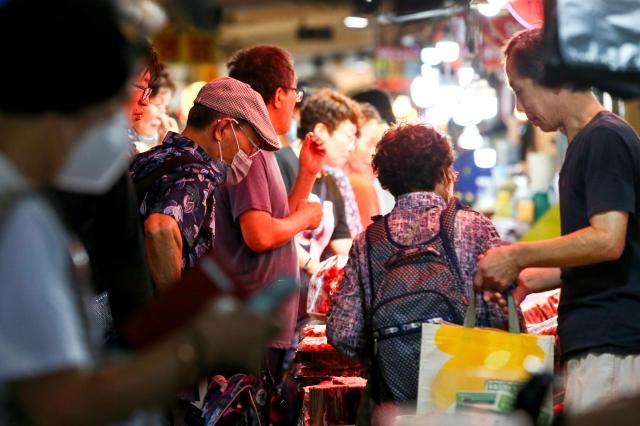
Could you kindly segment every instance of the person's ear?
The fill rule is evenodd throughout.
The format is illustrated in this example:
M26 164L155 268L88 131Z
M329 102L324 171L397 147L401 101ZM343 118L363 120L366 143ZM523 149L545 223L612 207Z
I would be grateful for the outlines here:
M284 100L287 94L287 91L281 87L278 87L275 92L273 97L270 103L272 103L274 108L277 109L282 108L284 104Z
M211 133L214 141L222 141L223 137L223 132L226 125L228 125L228 121L224 118L220 119L218 119L213 121L211 129Z

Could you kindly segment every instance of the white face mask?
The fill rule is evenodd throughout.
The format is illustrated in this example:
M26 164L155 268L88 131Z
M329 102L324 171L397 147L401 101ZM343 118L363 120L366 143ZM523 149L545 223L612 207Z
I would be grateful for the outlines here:
M231 123L231 127L237 147L237 151L232 160L231 164L227 164L222 158L222 152L220 142L219 140L217 141L221 158L217 162L225 172L225 181L224 185L235 185L242 181L248 174L253 160L240 148L232 121Z
M125 112L123 111L108 118L89 129L85 133L70 152L62 169L56 178L54 184L56 188L73 192L92 194L98 194L106 192L113 184L126 168L129 158L130 150L127 135L127 122Z

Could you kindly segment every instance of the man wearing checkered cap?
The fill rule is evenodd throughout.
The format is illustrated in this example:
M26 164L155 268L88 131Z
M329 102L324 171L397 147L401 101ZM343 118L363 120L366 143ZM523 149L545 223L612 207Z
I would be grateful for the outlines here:
M138 156L131 165L131 172L139 197L140 207L139 211L144 221L144 230L148 263L154 283L159 290L166 288L179 280L182 270L194 266L198 258L213 247L215 234L215 206L214 191L218 186L238 184L247 174L254 158L262 150L274 150L279 148L279 142L262 99L249 85L228 77L209 82L200 91L189 113L185 130L180 134L169 132L162 144Z
M246 179L238 185L216 191L216 222L218 230L215 255L230 259L226 264L231 268L236 283L251 293L258 293L272 281L283 276L299 277L298 260L293 238L297 233L307 229L315 229L321 221L322 211L320 204L307 201L315 179L322 166L325 152L323 142L313 134L308 134L302 147L300 157L300 170L291 192L287 193L274 153L264 152L257 156ZM296 89L297 82L290 55L278 47L270 46L257 46L235 53L228 65L230 76L247 83L262 96L274 128L277 134L284 135L290 126L294 105L301 99L302 93ZM266 364L272 377L277 381L281 379L282 363L286 351L291 348L298 310L298 295L294 295L279 306L278 311L283 328L281 334L271 342Z

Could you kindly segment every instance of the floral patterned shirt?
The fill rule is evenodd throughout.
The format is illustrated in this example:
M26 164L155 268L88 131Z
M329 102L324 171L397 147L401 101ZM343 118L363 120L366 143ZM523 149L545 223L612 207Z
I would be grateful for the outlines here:
M342 169L326 166L323 169L333 177L340 191L344 201L345 213L347 224L351 233L352 237L354 237L363 231L358 205L355 196L354 192L348 177Z
M166 161L177 156L190 155L196 158L199 162L179 165L170 173L166 174L150 185L139 207L140 213L145 220L151 213L160 213L168 215L175 219L182 235L183 245L182 268L194 266L198 258L213 247L215 232L215 205L214 190L224 182L224 172L219 170L207 153L193 141L177 133L169 132L162 144L138 155L133 162L130 169L134 181L145 177Z
M327 320L327 334L330 343L340 351L350 356L362 355L366 345L365 322L363 306L371 306L371 299L369 277L368 256L365 237L366 233L361 233L355 239L349 254L349 260L345 268L345 275L338 292L333 299L333 306ZM399 244L410 245L429 240L439 232L439 221L441 212L446 208L446 201L434 192L413 192L399 197L388 221L390 235ZM464 209L457 212L454 230L454 244L464 282L471 294L473 279L476 273L478 256L493 247L500 245L500 238L494 226L488 218L475 211ZM476 303L478 324L485 324L489 322L492 327L508 329L506 317L495 304L484 302L481 296L477 296Z

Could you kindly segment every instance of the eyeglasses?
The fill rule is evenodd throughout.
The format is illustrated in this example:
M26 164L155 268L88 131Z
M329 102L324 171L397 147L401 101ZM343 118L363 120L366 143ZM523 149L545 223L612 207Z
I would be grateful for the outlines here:
M348 132L344 130L336 128L334 131L339 133L346 137L349 143L349 149L350 149L354 148L357 141L357 134L355 133Z
M143 102L147 101L150 97L152 92L152 88L146 87L136 83L132 83L132 86L137 88L143 91L142 95L139 100L139 102Z
M286 89L294 91L296 97L296 101L297 103L301 102L304 96L304 91L295 87L286 87Z
M251 158L255 157L259 153L261 149L253 140L242 127L238 124L237 126L239 130L243 133L252 146L252 152L247 157ZM232 128L233 130L233 124L231 124Z

